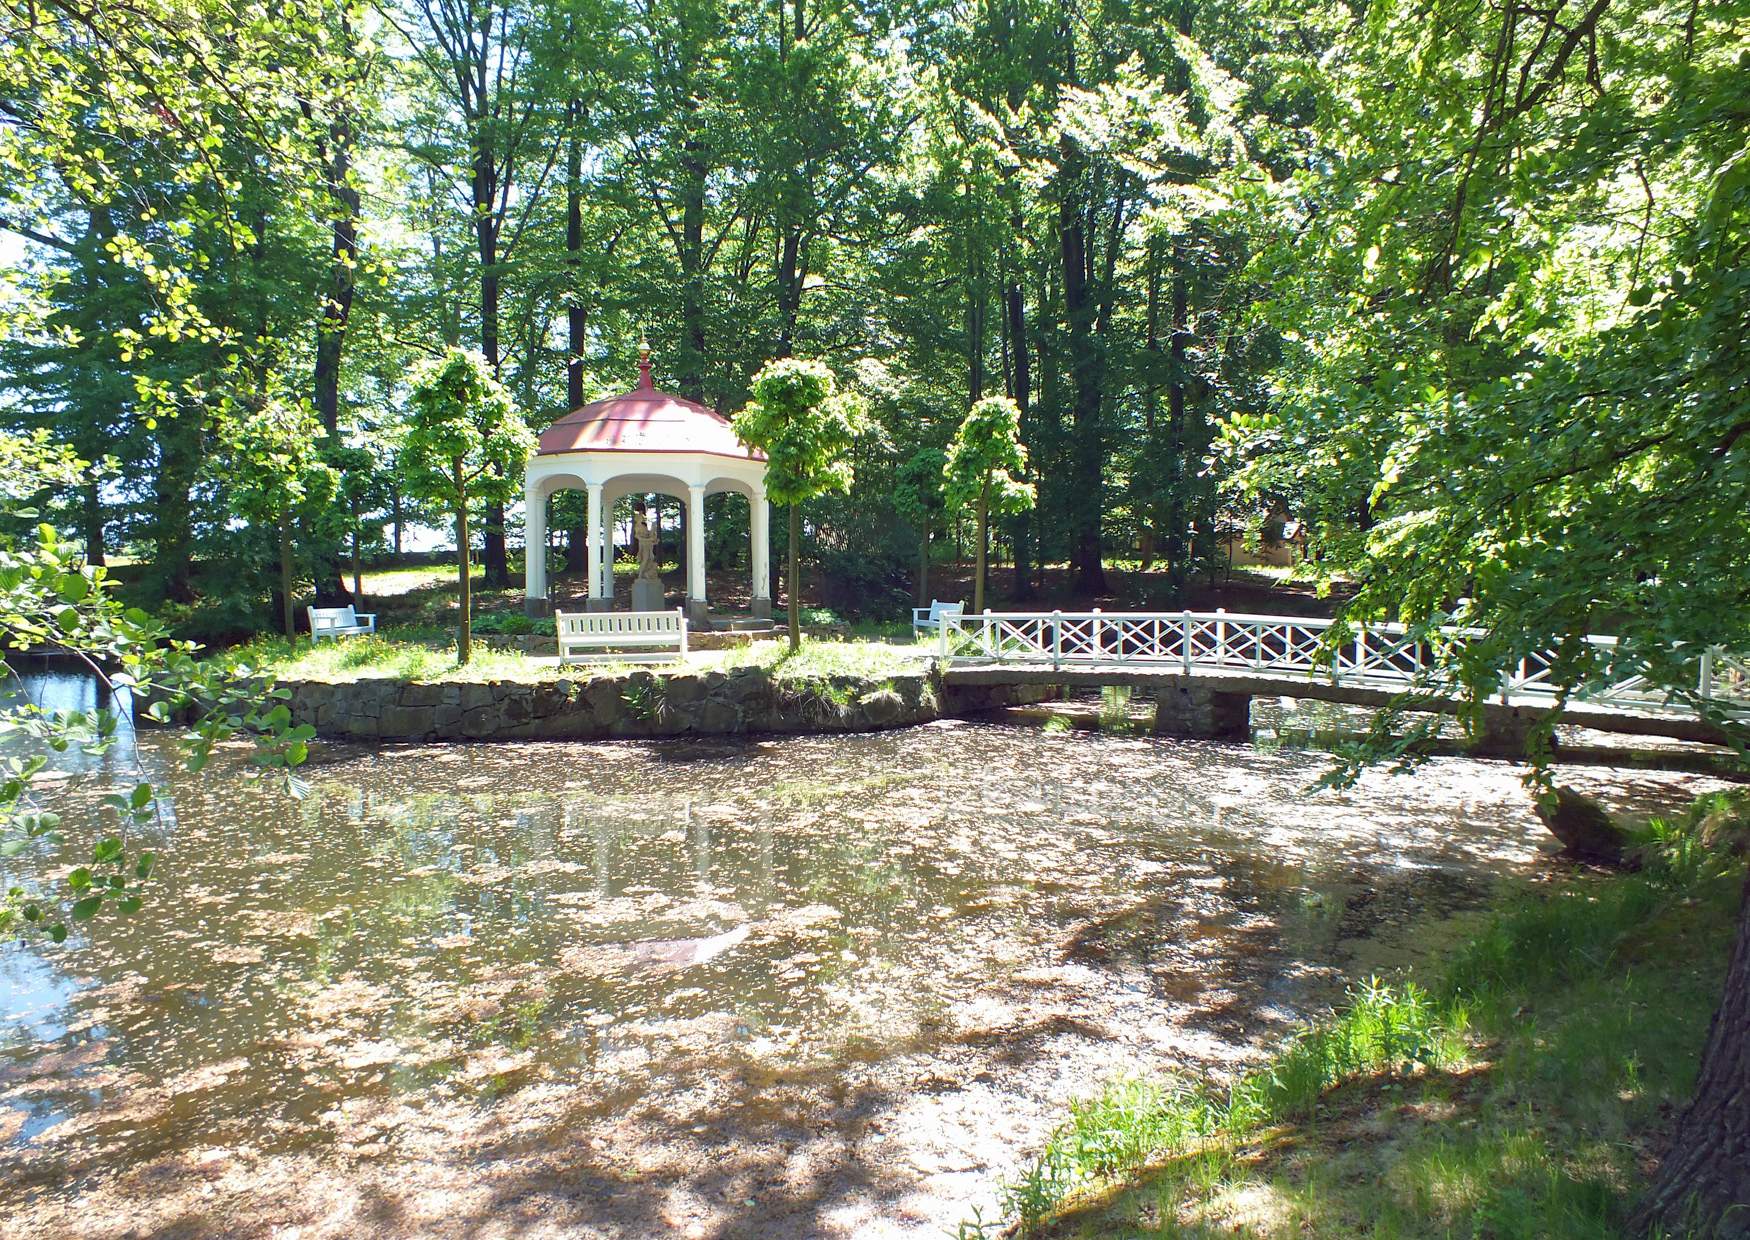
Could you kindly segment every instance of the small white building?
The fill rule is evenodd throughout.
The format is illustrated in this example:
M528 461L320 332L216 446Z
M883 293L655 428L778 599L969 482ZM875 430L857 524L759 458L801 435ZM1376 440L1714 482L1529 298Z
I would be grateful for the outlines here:
M707 622L704 520L706 496L730 490L747 496L750 505L752 606L755 616L771 616L768 525L764 454L739 442L728 419L703 405L654 388L647 345L641 349L639 383L634 390L574 409L543 432L525 470L526 601L529 614L544 614L549 607L546 556L548 497L567 488L586 491L588 606L590 611L610 611L613 601L611 514L616 501L624 496L662 494L684 502L688 619L697 626Z

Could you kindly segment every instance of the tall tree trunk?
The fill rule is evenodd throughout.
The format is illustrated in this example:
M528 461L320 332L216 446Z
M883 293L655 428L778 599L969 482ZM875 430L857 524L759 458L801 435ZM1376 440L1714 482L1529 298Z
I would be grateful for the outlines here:
M1169 415L1167 465L1170 472L1166 554L1169 579L1176 597L1181 596L1188 581L1192 547L1187 510L1187 481L1195 472L1188 467L1186 433L1188 373L1187 362L1189 339L1189 270L1192 256L1184 234L1174 238L1172 253ZM1176 15L1177 30L1185 38L1191 37L1195 0L1182 0Z
M566 228L566 265L570 287L567 292L567 408L574 411L583 404L584 349L586 344L587 312L580 291L582 280L582 144L577 125L581 110L581 102L574 98L568 106L572 127L567 148Z
M923 607L927 606L931 600L929 594L930 538L930 531L926 522L919 535L919 552L914 593L916 606Z
M779 334L775 356L781 359L793 355L800 305L801 289L803 278L801 224L796 224L786 229L781 242L777 275L777 296L780 319Z
M159 467L154 482L154 506L151 521L153 540L153 567L159 592L166 601L188 603L195 598L192 582L192 490L200 470L203 453L203 430L198 413L180 412L159 419L160 450Z
M1040 482L1038 553L1036 557L1036 587L1043 590L1046 564L1059 547L1055 534L1063 528L1065 505L1062 501L1062 397L1057 350L1054 346L1055 325L1054 308L1057 302L1053 263L1041 262L1037 300L1039 320L1036 326L1039 343L1040 381L1039 415L1036 421L1039 452L1033 469Z
M339 396L342 358L350 314L356 291L356 267L361 196L351 177L354 131L352 119L344 103L340 104L318 149L327 208L330 256L328 280L317 330L312 378L316 411L333 447L339 445ZM354 601L341 578L338 547L323 536L317 549L314 581L317 606L344 606ZM342 37L350 39L350 25L341 18ZM305 116L313 115L305 104Z
M1011 354L1012 394L1019 412L1020 439L1029 451L1029 475L1037 476L1036 448L1032 441L1031 372L1023 293L1018 264L1011 258L1007 277L1005 293ZM1031 515L1025 509L1014 519L1014 554L1012 595L1018 600L1029 600L1034 594L1030 577ZM1019 238L1022 221L1017 212L1011 219L1011 229Z
M800 509L798 504L791 504L789 513L787 602L789 645L791 652L799 648L800 631L799 612L800 585L799 578Z
M976 404L983 396L985 370L985 295L982 272L982 256L977 246L977 237L969 235L967 242L967 306L966 310L968 367L969 404Z
M681 161L682 177L682 216L679 260L682 274L682 328L684 336L679 376L682 395L694 401L705 400L705 370L707 359L704 232L706 183L708 169L703 144L698 138L689 136L683 144Z
M497 211L499 184L493 148L481 126L476 127L473 183L476 241L481 272L480 301L482 355L496 378L500 372L500 302L501 280L497 251L501 218ZM505 506L496 500L486 507L483 529L484 582L489 589L504 589L510 585L505 528Z
M1726 1238L1750 1237L1750 885L1747 881L1738 918L1738 930L1726 976L1723 996L1704 1048L1694 1097L1679 1119L1672 1144L1630 1226L1631 1233Z
M566 263L571 286L568 292L567 325L567 409L576 411L584 402L584 354L587 332L587 309L581 296L582 206L582 140L577 128L581 115L581 101L574 97L568 107L572 126L567 148ZM587 570L587 516L583 514L567 533L565 571L580 574Z
M1169 496L1165 550L1170 579L1176 591L1183 588L1188 576L1185 480L1186 363L1189 332L1187 260L1186 249L1181 239L1174 242L1171 298L1170 375L1168 393L1168 432L1166 462L1169 473Z
M1074 396L1072 415L1074 442L1070 450L1071 480L1069 512L1074 589L1087 596L1107 592L1103 571L1101 529L1104 505L1103 473L1104 453L1101 422L1103 375L1102 345L1093 327L1098 310L1089 286L1089 260L1084 202L1091 196L1084 182L1085 162L1068 137L1063 142L1065 181L1059 215L1059 233L1064 299Z
M287 510L280 514L277 524L278 557L283 628L288 640L294 640L296 633L293 597L292 514Z
M471 602L470 537L466 493L462 478L462 469L459 461L454 468L455 487L458 498L455 522L457 549L459 613L458 642L458 664L469 663L471 655Z
M362 543L358 514L355 509L353 516L353 523L351 539L352 548L352 590L355 601L362 601Z
M80 487L81 503L81 522L86 550L86 563L95 567L105 565L105 526L100 488L96 480L88 480Z
M977 507L977 545L975 555L975 570L973 614L981 614L984 610L985 582L987 554L988 510L989 483L987 479L981 489Z
M1141 472L1138 511L1141 526L1139 543L1140 571L1147 574L1152 569L1156 550L1156 527L1160 518L1158 501L1160 482L1155 475L1163 466L1157 438L1159 337L1160 269L1159 248L1151 235L1147 249L1145 354L1148 378L1143 396L1144 421L1144 462Z

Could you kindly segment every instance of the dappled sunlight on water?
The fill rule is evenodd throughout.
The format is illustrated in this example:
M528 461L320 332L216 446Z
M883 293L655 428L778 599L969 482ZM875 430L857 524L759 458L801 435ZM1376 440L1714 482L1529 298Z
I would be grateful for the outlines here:
M1547 845L1508 766L1446 759L1407 780L1374 775L1350 793L1307 796L1319 756L985 724L943 724L899 733L776 741L408 747L371 753L324 746L300 802L216 767L200 777L170 775L175 813L157 842L163 879L139 916L100 919L62 946L0 948L0 1218L23 1233L198 1229L248 1235L300 1224L308 1234L940 1234L1042 1140L1064 1103L1123 1070L1230 1069L1359 975L1436 950L1501 881L1548 869ZM1641 804L1676 804L1706 781L1588 769L1575 782ZM77 780L63 798L74 813L87 795ZM161 768L166 757L148 737L144 761Z

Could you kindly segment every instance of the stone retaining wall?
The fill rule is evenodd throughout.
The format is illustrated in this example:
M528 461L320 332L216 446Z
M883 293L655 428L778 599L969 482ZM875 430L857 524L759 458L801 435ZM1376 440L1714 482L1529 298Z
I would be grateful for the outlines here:
M585 679L419 683L387 678L334 682L281 682L293 694L288 703L296 722L310 724L325 738L397 741L567 739L756 733L817 733L879 730L1040 700L1046 695L1038 686L943 686L934 674L920 673L875 680L847 677L776 681L762 668L697 673L647 671Z

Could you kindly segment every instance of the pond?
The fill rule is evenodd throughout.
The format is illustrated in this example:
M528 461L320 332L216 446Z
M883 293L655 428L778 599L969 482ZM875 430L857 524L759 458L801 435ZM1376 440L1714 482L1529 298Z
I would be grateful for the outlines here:
M1561 870L1508 765L1439 759L1411 779L1378 774L1347 794L1306 794L1324 761L1314 755L987 722L815 739L320 749L301 800L247 780L223 760L197 776L178 774L166 738L144 735L136 759L170 787L171 812L156 830L161 874L142 913L88 922L61 948L34 942L0 947L0 1225L5 1234L448 1235L937 1236L993 1197L1075 1099L1125 1071L1234 1070L1357 978L1429 955L1474 920L1499 885ZM1571 781L1639 809L1678 805L1708 780L1588 767ZM90 811L97 781L73 775L56 796L70 815Z

